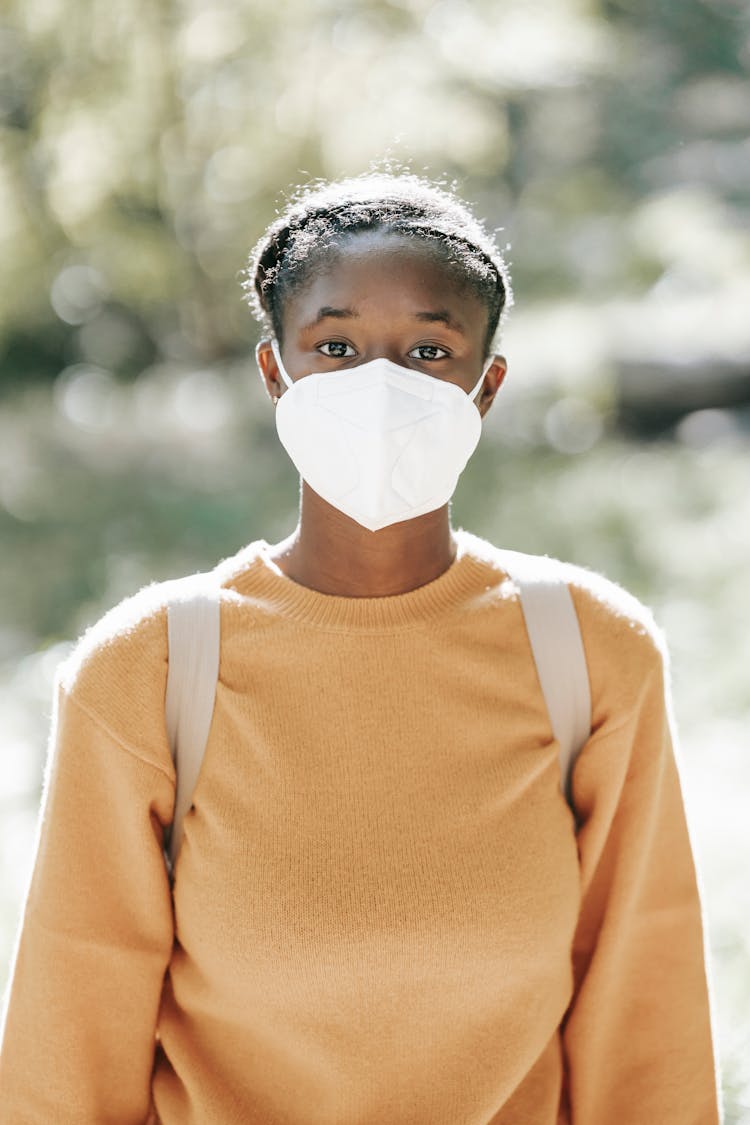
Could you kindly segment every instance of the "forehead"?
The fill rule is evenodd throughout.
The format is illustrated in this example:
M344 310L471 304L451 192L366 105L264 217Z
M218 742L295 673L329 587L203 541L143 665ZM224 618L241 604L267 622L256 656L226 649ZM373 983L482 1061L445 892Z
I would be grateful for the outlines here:
M307 322L311 312L324 305L355 308L360 316L407 316L410 310L448 309L471 330L484 331L487 310L461 273L459 267L446 260L435 246L424 240L390 232L368 231L351 236L335 246L333 253L311 269L311 273L301 288L287 298L284 317L289 325Z

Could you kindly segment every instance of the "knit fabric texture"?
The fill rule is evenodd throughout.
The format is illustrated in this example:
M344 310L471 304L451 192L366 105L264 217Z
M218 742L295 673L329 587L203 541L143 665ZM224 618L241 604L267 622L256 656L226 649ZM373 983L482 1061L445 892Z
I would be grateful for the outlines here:
M571 782L580 831L560 789L559 762L515 587L490 542L459 527L457 557L440 577L402 595L360 598L322 594L285 576L261 538L221 562L221 656L214 717L170 889L162 847L174 806L175 778L164 722L169 581L152 583L110 610L83 635L57 672L35 856L4 1001L0 1073L1 1125L256 1125L717 1125L721 1110L702 895L683 801L665 642L648 609L622 587L585 568L563 564L581 626L591 685L592 733L575 764Z

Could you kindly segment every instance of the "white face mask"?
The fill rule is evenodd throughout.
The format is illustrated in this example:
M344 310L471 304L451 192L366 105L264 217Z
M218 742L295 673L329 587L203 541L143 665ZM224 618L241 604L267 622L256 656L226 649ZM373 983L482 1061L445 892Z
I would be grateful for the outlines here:
M318 495L371 531L424 514L445 504L454 492L458 479L481 436L481 415L473 401L494 358L490 356L475 387L468 394L456 385L381 358L345 370L311 373L293 382L283 366L276 340L271 343L280 373L289 388L278 400L275 413L278 436L302 477Z

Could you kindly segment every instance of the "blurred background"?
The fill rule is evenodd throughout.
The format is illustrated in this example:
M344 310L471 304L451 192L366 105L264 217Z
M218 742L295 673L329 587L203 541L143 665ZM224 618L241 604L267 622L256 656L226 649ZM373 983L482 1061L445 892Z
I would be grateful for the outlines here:
M271 408L253 361L258 329L242 299L238 276L250 249L291 189L312 177L357 174L386 156L428 176L449 178L508 249L516 296L502 341L510 372L453 500L453 522L504 546L569 558L624 584L652 607L670 645L683 787L705 905L727 1125L750 1121L750 739L750 593L750 82L750 7L741 0L389 0L254 0L9 0L0 33L0 982L4 984L31 864L56 666L88 623L145 583L209 567L254 538L281 539L297 522L298 478L276 437Z

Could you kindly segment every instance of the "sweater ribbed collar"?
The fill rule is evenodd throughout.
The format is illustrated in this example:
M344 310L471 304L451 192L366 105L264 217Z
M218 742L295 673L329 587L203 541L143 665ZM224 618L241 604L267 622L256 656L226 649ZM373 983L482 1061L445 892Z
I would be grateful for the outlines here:
M255 540L230 559L225 559L219 566L223 584L246 596L263 601L275 612L287 618L332 630L389 631L405 628L438 618L458 608L467 597L488 587L487 542L461 528L453 530L458 552L449 567L436 578L412 590L400 594L371 597L340 596L321 592L301 584L284 574L270 556L270 544L264 539Z

